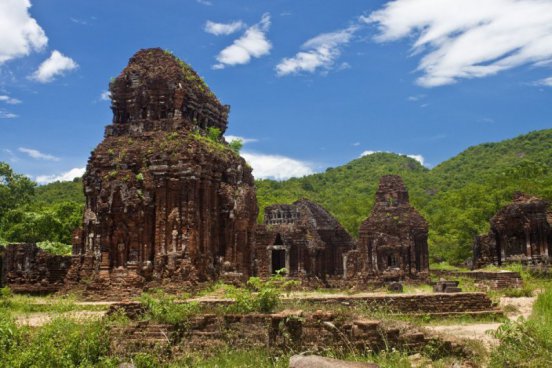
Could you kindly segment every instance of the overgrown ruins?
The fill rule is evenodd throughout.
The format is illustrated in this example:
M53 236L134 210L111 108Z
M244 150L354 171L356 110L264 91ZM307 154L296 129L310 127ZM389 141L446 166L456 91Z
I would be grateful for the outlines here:
M323 280L342 280L348 285L376 281L394 281L410 278L425 278L428 273L427 221L410 205L406 187L399 176L388 175L381 178L371 216L360 227L358 243L351 237L332 215L319 205L304 199L291 204L276 204L265 208L264 224L256 225L258 210L251 168L223 138L227 125L229 107L221 104L200 77L186 64L168 52L158 49L145 49L136 53L118 77L110 82L113 122L106 127L104 139L91 154L83 180L86 202L82 228L75 230L71 266L66 277L66 289L81 285L92 293L110 290L116 293L127 291L135 292L153 286L178 289L206 281L219 279L244 280L253 275L267 277L285 268L290 277ZM7 265L14 270L23 267L19 265Z
M106 127L104 140L93 152L83 179L86 201L83 228L74 235L73 266L68 278L72 283L84 280L99 288L114 286L141 287L148 282L191 282L217 279L223 268L247 275L251 274L253 233L258 211L251 169L241 157L231 149L222 136L226 129L229 107L222 105L201 79L188 65L162 49L146 49L136 53L122 73L110 83L113 115L113 124Z
M343 276L343 257L346 252L354 249L355 244L353 239L332 215L320 206L306 199L302 199L290 205L281 204L269 206L265 208L264 224L256 227L256 256L255 261L258 274L264 276L269 276L284 267L290 276L299 277L309 277L313 276L324 279L328 276Z
M541 199L521 193L515 193L512 203L501 209L490 221L491 229L488 234L476 237L473 249L474 261L474 268L479 268L489 264L501 265L506 263L519 262L527 264L549 263L549 257L552 253L552 218L551 213L548 209L549 203Z
M346 255L346 277L353 278L371 279L380 277L387 280L397 280L406 278L427 277L429 271L428 232L428 225L425 219L410 205L408 192L400 176L394 175L386 175L381 178L376 195L376 201L369 218L362 223L359 230L359 239L358 248Z

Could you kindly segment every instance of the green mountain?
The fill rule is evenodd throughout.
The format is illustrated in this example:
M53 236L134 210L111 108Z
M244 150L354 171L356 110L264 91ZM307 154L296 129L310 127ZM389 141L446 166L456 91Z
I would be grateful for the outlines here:
M501 142L481 144L470 148L430 170L422 166L418 161L405 156L389 153L375 153L352 161L340 167L328 168L326 172L280 182L271 180L257 180L257 195L262 219L264 206L276 203L290 203L301 198L308 198L321 204L337 217L349 232L356 235L360 224L370 213L379 179L383 174L397 174L402 176L409 190L412 204L429 220L431 256L435 259L446 259L452 262L462 261L470 256L472 242L475 235L488 231L488 221L498 209L510 201L515 191L522 191L552 200L552 129L534 132ZM54 183L37 188L33 203L37 205L64 202L84 203L82 181Z
M531 133L497 143L486 143L472 147L430 170L425 168L412 158L388 153L377 153L360 158L338 168L330 169L323 173L285 181L259 180L257 193L260 208L275 202L289 203L301 197L309 198L323 205L338 218L348 231L357 235L359 224L369 215L380 176L384 174L397 174L402 176L409 189L412 204L426 217L430 225L430 244L432 258L459 262L470 256L473 240L476 235L488 231L488 221L499 209L510 201L514 192L522 191L552 200L552 129Z

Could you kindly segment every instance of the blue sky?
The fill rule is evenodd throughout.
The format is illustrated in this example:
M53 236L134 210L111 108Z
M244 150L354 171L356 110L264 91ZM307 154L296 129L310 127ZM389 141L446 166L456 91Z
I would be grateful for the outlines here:
M535 0L429 0L366 1L354 0L253 0L131 0L1 0L0 13L0 159L42 183L81 174L92 149L102 140L104 128L112 119L105 93L111 77L118 75L134 52L141 48L160 47L169 50L192 65L222 101L232 107L227 135L247 138L243 154L253 167L255 176L282 178L307 174L345 163L363 154L382 150L415 156L430 168L472 145L509 138L534 130L552 127L552 0Z

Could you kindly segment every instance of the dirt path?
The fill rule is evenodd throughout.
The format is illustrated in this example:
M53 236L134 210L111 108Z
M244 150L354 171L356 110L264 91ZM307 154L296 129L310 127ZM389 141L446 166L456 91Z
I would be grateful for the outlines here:
M66 317L78 321L98 320L103 317L107 313L104 311L74 311L60 314L44 313L32 313L21 315L16 317L16 323L20 326L39 327L51 322L54 318L59 317Z
M436 333L445 337L449 337L455 339L471 339L483 342L486 347L489 348L498 344L498 340L488 333L497 330L501 325L501 323L475 323L473 324L439 325L426 327L427 330ZM499 304L502 309L506 308L507 316L511 320L516 320L520 317L528 318L531 313L536 297L510 298L502 297Z

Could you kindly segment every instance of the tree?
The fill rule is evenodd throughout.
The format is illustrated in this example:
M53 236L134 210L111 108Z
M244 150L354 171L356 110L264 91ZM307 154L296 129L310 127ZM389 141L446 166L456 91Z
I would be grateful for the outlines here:
M23 175L14 173L10 166L6 163L0 161L0 222L7 212L21 205L29 203L33 197L36 184L27 177Z

